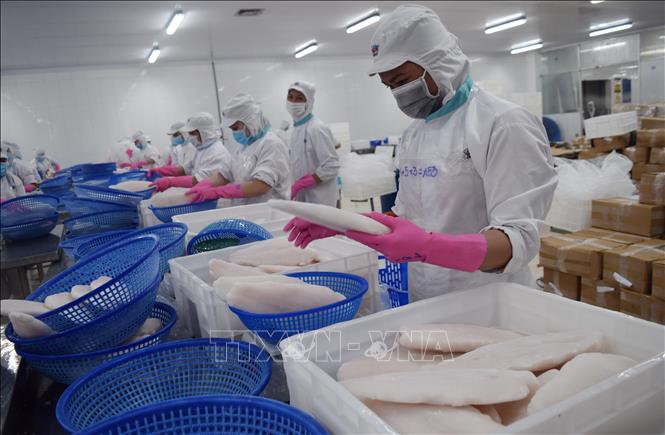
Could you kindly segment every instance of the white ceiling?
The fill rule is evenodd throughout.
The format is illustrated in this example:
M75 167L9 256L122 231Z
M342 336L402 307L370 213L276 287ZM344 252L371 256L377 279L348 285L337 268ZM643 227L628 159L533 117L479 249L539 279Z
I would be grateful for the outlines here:
M348 22L376 7L385 15L397 7L401 2L335 1L180 2L186 14L180 29L171 37L163 32L177 2L145 1L50 1L40 2L18 1L1 1L1 67L3 71L16 69L121 64L145 62L153 41L159 42L162 52L159 62L201 60L209 58L211 51L215 58L254 58L291 56L296 47L312 39L318 39L320 49L311 56L367 55L370 38L376 25L347 36L344 29ZM665 3L658 1L608 1L593 6L589 1L454 1L450 2L420 2L435 10L448 28L459 37L466 52L475 55L507 52L511 45L538 38L544 39L544 49L587 40L589 25L629 18L635 23L632 31L665 24ZM485 23L516 13L525 13L529 21L525 25L491 35L484 35ZM239 8L265 8L264 14L258 17L234 17Z

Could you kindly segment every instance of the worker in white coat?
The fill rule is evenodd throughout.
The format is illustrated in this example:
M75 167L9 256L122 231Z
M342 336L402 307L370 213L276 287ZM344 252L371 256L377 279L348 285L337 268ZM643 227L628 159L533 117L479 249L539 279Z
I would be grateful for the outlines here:
M18 176L14 174L11 168L9 146L4 142L3 142L0 149L0 203L26 194L22 181Z
M219 133L219 127L210 113L201 112L190 117L185 125L181 127L181 131L187 134L189 141L195 149L194 155L179 165L171 165L153 169L150 171L164 176L156 180L153 184L159 192L171 187L192 187L205 180L214 174L220 172L230 174L232 163L232 156L221 141Z
M291 198L300 201L335 206L339 196L336 180L340 165L338 155L335 149L336 142L330 129L312 113L315 96L315 88L313 84L306 82L300 81L294 83L289 87L287 95L287 109L294 121L290 141L290 161L291 175L294 181L291 190Z
M192 158L196 151L196 148L188 142L187 133L183 129L186 124L180 120L171 125L167 133L170 138L170 147L168 156L166 162L166 166L184 166L186 161Z
M60 166L56 161L46 156L46 151L42 148L37 148L35 151L35 158L31 162L32 167L38 174L42 181L43 180L50 178L54 176L56 172L60 170Z
M390 88L399 108L414 120L404 133L398 148L398 166L400 170L400 185L394 210L397 218L376 213L369 215L391 231L378 237L349 230L346 235L383 253L391 261L410 262L409 281L410 299L416 300L489 283L508 281L534 286L528 267L529 262L538 252L541 225L550 207L557 179L544 127L538 118L520 107L496 97L477 87L471 78L469 61L462 51L457 38L446 30L433 10L417 5L405 5L399 7L379 25L371 41L372 66L369 75L378 74L383 84ZM307 245L311 240L336 234L330 230L296 218L286 226L297 245Z
M22 160L22 153L18 144L13 142L3 141L2 144L4 146L7 153L9 163L9 167L12 173L20 179L23 185L25 192L29 193L36 189L41 179L36 170L29 164Z
M193 196L193 201L202 201L220 198L233 199L236 205L264 202L271 198L285 199L289 197L290 178L289 173L288 149L281 139L270 130L270 124L264 116L260 106L249 94L241 93L231 99L223 110L223 117L226 124L233 132L234 139L239 145L239 149L234 156L234 164L229 172L218 172L206 182L196 186L187 193Z
M132 136L131 140L134 144L135 148L129 157L130 163L122 163L118 165L122 168L128 167L134 170L144 168L148 168L159 164L160 160L160 155L158 150L154 146L149 143L145 134L139 130Z

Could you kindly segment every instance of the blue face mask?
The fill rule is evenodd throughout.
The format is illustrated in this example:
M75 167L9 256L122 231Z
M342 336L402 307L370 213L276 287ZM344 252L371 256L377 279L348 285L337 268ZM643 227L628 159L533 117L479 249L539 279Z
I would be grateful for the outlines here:
M0 165L0 177L4 177L8 168L9 164L8 162L1 162Z
M184 138L181 136L176 136L178 137L173 137L171 138L171 142L172 146L176 146L183 145L185 142Z
M37 156L36 159L38 162L42 162L46 161L46 157L44 156Z
M143 150L145 147L145 145L146 144L138 142L140 143L135 143L135 145L139 150Z
M236 142L237 142L245 148L251 144L251 138L247 136L243 130L236 130L238 131L233 131L233 136Z

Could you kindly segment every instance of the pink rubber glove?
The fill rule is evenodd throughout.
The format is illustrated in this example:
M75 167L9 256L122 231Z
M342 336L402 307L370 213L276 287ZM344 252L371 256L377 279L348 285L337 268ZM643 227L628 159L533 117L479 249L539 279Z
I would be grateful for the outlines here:
M194 196L191 202L200 202L214 200L221 198L233 199L242 198L244 197L241 186L240 184L231 184L231 183L218 187L209 186L200 188L198 185L186 193Z
M127 168L131 167L131 163L126 162L122 162L117 166L120 168Z
M306 220L296 217L289 221L283 229L284 232L289 232L288 241L293 241L295 246L305 249L312 241L330 237L340 234L339 232L310 222Z
M166 177L181 176L181 166L172 165L170 166L165 166L149 169L148 172L147 177L150 178L156 173Z
M171 187L176 187L191 188L193 184L193 176L180 176L176 177L163 177L156 180L149 186L155 186L157 192L161 192Z
M291 199L293 200L301 190L315 186L317 182L313 174L306 174L294 182L291 188Z
M57 172L61 170L61 166L58 164L56 162L54 165L56 173Z
M135 162L130 164L130 168L133 170L137 170L143 167L144 166L148 165L148 162L144 160L140 160L142 161Z
M440 233L430 233L405 219L386 216L375 212L366 215L391 228L392 233L377 236L348 230L345 235L382 253L392 262L406 262L417 261L452 269L470 272L478 270L485 258L487 251L487 242L483 234L474 234L452 235Z
M167 158L166 162L166 166L171 166L172 164L172 156L169 155Z
M133 149L129 148L127 150L126 148L125 154L131 159L133 156Z
M30 185L29 183L24 185L24 189L26 193L30 193L34 191L35 189L35 188L31 183Z

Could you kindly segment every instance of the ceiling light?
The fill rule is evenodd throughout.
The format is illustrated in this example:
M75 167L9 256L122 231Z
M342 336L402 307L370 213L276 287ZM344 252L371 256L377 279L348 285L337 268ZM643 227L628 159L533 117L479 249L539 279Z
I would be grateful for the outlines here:
M378 9L374 9L374 10L355 20L350 24L346 28L346 33L349 34L353 33L369 26L379 21L381 17Z
M632 22L627 18L622 19L614 21L590 26L589 30L592 30L589 34L590 37L598 36L619 31L629 29L633 26Z
M660 37L659 35L659 39L665 39L665 35L661 35Z
M543 47L543 43L540 39L536 39L519 44L511 47L510 54L517 54L530 51L539 49Z
M526 16L522 14L510 16L499 20L486 25L484 32L486 34L490 34L522 25L527 22Z
M590 0L591 5L592 4L597 4L602 3L606 0Z
M313 40L296 49L296 50L294 54L295 58L301 58L308 54L312 53L318 49L318 44L316 40Z
M654 49L642 51L640 53L641 56L645 56L656 55L665 54L665 48L661 48L659 49Z
M154 43L152 48L148 57L148 63L153 64L155 63L161 52L157 43Z
M266 9L257 8L253 8L255 9L241 9L237 11L235 15L238 16L244 17L255 16L261 15L265 10Z
M184 18L184 13L180 7L176 5L176 9L170 19L166 29L166 35L173 35L176 31Z

